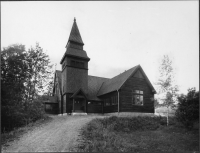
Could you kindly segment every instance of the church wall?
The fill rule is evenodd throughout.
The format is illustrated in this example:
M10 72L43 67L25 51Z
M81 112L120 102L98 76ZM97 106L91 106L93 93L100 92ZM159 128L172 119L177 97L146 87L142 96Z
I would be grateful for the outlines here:
M88 100L87 104L87 108L86 112L89 113L103 113L103 102L99 101Z
M66 82L65 82L67 86L66 87L66 92L69 93L73 93L77 91L78 89L82 88L82 89L86 94L88 91L88 71L84 69L75 68L71 67L67 67L66 76L67 77Z
M153 97L154 99L154 93L152 93L151 89L147 83L145 79L139 78L133 76L127 80L122 87L120 91L120 111L125 112L139 112L154 113L154 103L152 99ZM133 105L132 102L133 101L132 98L133 93L131 92L134 90L139 90L143 91L143 105Z
M100 96L99 99L100 97L103 101L103 111L104 113L117 112L118 110L118 95L117 91L116 91ZM105 104L107 103L111 104L109 105Z
M66 95L63 95L63 113L66 113Z
M73 101L71 97L71 100L70 97L74 94L69 93L67 94L66 95L66 111L67 113L71 113L72 111L73 106L72 105Z

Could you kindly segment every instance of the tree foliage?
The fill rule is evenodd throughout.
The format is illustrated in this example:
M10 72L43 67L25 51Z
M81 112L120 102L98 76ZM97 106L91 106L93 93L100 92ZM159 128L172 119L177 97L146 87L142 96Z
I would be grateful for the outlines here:
M189 129L193 128L194 122L199 121L199 91L195 91L197 90L194 88L189 88L188 91L187 95L183 95L183 94L178 97L178 106L175 114L177 119L187 128Z
M168 107L172 107L176 106L174 105L177 100L177 97L178 87L174 82L174 72L172 64L172 62L169 58L168 55L164 55L164 59L163 57L162 62L159 68L160 76L159 80L158 80L157 84L159 87L159 93L164 95L163 102L163 106L167 106L168 110L170 108ZM169 113L168 111L167 118L167 126L168 124L168 117Z
M49 82L52 82L52 75L50 61L48 55L45 54L37 42L36 47L32 48L27 51L25 50L25 46L16 44L8 46L1 51L1 93L2 109L1 107L2 113L2 130L9 130L15 127L21 126L28 122L36 120L41 117L44 113L42 103L38 101L37 95L44 91L45 87L48 86Z

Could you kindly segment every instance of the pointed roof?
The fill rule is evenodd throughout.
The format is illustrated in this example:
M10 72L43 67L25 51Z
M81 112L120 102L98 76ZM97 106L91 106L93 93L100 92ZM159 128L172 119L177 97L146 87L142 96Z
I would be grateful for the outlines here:
M81 37L78 27L76 21L75 17L74 20L74 22L72 28L69 38L68 42L69 41L71 41L79 43L83 45L84 45L84 44Z
M147 77L142 69L140 65L138 65L126 71L125 72L118 75L104 82L101 87L97 95L98 96L105 95L103 94L109 93L113 91L119 90L123 85L126 81L128 79L136 72L137 72L138 69L140 69L144 76L147 82L152 89L152 90L156 91L155 90Z
M78 94L81 92L86 99L88 99L85 93L82 89L83 88L79 88L70 98L73 98L77 96L78 98Z
M139 65L137 66L136 66L128 70L123 73L120 74L116 76L111 79L108 80L103 83L97 95L98 96L114 91L118 90L129 77L132 73L133 75L133 72L135 72Z
M62 92L61 87L61 71L57 70L55 72L54 78L54 82L53 93L55 89L55 82L57 76L58 81L58 85L60 90L60 94Z

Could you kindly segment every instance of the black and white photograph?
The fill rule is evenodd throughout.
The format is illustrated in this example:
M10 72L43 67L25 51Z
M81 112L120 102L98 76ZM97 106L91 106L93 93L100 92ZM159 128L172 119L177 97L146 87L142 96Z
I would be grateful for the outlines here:
M186 1L5 1L1 2L1 141L1 152L134 152L138 153L167 152L188 152L195 153L199 152L199 0L191 1Z

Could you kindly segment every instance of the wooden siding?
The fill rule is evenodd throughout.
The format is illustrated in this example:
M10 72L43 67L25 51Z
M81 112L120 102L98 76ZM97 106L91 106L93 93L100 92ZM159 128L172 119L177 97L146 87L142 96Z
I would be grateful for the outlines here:
M150 99L154 97L154 93L151 90L151 89L147 83L145 79L143 79L131 76L128 80L127 80L121 88L120 93L120 111L125 112L139 112L154 113L154 102ZM143 104L142 106L136 105L132 105L132 95L131 91L134 90L142 90L143 92Z
M111 97L118 96L118 95L117 91L113 91L115 92L112 92L98 97L103 101L103 113L107 113L116 112L118 111L118 101L116 105L112 105L108 106L105 105L105 100L108 99L111 104Z
M70 98L72 95L72 93L68 93L67 95L66 93L66 107L65 105L66 109L66 113L71 113L72 112L73 104L73 99L71 98L70 100Z
M49 114L57 114L58 112L58 104L56 103L45 103L45 112Z
M96 102L98 101L89 101L87 102L87 109L86 112L89 113L103 113L103 102L98 102L100 101ZM88 103L89 102L92 104L88 104ZM101 103L101 105L97 104L100 103Z
M64 95L63 98L63 113L66 113L66 95Z

